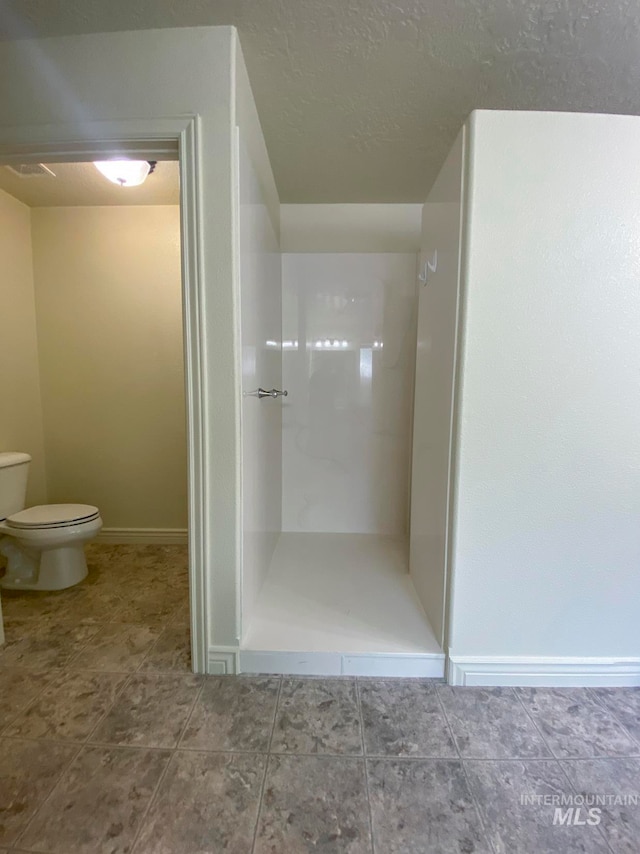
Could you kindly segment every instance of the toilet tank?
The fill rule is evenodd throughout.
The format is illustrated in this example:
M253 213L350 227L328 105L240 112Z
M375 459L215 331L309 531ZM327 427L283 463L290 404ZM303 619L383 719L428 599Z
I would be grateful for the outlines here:
M19 452L0 452L0 521L24 509L25 503L29 465L31 458L28 454Z

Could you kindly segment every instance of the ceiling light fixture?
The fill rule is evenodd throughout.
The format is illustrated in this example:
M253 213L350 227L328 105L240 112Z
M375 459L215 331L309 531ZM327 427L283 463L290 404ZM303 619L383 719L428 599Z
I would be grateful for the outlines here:
M157 161L144 161L124 160L114 160L94 162L95 167L110 181L122 187L132 187L141 185L146 179L148 175L154 171Z

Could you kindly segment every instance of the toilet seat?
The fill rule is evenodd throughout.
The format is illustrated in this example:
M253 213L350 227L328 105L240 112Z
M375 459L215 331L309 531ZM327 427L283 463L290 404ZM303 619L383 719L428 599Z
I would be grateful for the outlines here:
M95 520L99 517L99 509L93 506L82 504L53 504L49 505L38 505L21 511L7 518L5 524L12 529L25 530L62 528L81 524Z

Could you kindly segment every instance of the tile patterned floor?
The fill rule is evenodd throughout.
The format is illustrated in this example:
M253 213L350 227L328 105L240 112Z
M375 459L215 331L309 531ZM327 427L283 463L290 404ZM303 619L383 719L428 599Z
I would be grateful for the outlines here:
M187 593L185 552L178 547L90 547L91 574L86 583L64 594L2 595L8 642L0 651L0 854L27 852L58 854L293 854L340 852L347 854L637 854L640 850L640 689L461 689L421 680L332 679L277 677L195 677L189 672L185 601ZM584 823L587 813L571 814L575 824L554 825L554 798L604 796L599 824Z

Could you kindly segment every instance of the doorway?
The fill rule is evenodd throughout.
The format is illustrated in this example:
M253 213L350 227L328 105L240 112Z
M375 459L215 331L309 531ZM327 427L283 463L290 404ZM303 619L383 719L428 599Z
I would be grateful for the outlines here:
M117 138L101 143L71 143L49 142L37 146L11 143L0 145L0 163L6 165L15 164L89 162L97 159L128 158L152 160L180 159L180 194L181 267L184 340L184 370L187 426L186 435L188 470L188 529L189 547L188 570L189 604L188 608L191 637L191 668L198 673L206 672L207 661L205 581L203 551L202 518L204 479L202 468L202 427L200 342L198 326L201 280L199 274L199 248L195 237L198 219L195 175L195 136L193 121L183 120L175 123L174 134L168 134L165 121L160 133L153 123L147 123L145 138L136 140Z

